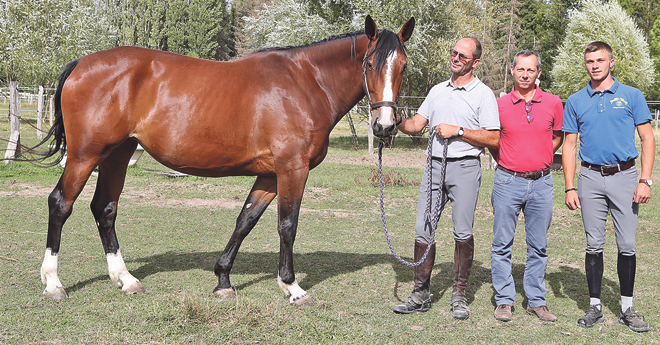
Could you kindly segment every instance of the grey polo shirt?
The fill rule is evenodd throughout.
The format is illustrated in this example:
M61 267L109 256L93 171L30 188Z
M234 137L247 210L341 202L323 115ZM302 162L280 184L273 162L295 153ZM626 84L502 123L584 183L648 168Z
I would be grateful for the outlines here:
M437 85L432 88L417 112L429 122L431 129L442 123L459 126L467 129L478 130L484 129L489 130L500 130L500 125L497 101L493 91L476 77L466 86L454 87L451 79ZM470 144L457 137L451 137L449 141L448 158L459 158L467 156L479 156L484 154L484 148ZM436 142L433 146L432 157L442 157L443 146Z

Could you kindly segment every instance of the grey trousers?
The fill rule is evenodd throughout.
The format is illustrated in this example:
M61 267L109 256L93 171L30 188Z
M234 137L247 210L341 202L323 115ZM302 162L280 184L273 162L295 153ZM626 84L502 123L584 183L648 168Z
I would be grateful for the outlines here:
M611 213L615 232L615 237L619 254L630 256L635 254L635 240L638 217L638 204L633 202L634 192L638 184L638 176L636 167L607 176L603 176L600 172L581 167L578 176L578 195L581 206L581 211L587 242L586 253L591 254L598 254L604 252L606 223L608 212Z
M479 158L471 158L447 162L447 167L444 187L452 207L452 215L454 239L460 242L466 242L472 234L475 213L481 181L481 164ZM414 241L428 244L431 240L431 225L425 217L427 206L428 172L426 170L420 186L417 215L415 227L416 236ZM441 160L432 159L432 179L431 194L432 200L431 209L432 213L437 202L440 188Z

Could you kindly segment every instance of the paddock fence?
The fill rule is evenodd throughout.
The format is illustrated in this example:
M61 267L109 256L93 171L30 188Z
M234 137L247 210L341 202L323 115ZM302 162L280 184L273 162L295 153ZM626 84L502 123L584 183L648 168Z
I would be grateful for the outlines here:
M10 82L9 87L0 88L0 114L7 113L7 119L11 124L11 132L8 147L5 153L5 158L12 158L20 154L20 144L20 121L34 123L38 138L42 138L44 132L48 130L43 128L47 120L50 128L54 118L54 100L55 88L33 87L21 87L15 82ZM362 100L340 121L332 132L330 137L350 137L356 146L366 137L368 142L369 153L374 154L374 139L370 127L370 114L366 101ZM423 146L428 139L429 128L428 126L415 136L406 135L398 131L385 141L386 147L396 147L400 141L410 141L415 146ZM399 101L398 113L403 117L414 117L425 97L405 96L400 96ZM653 126L657 132L660 121L660 101L646 101L653 114Z

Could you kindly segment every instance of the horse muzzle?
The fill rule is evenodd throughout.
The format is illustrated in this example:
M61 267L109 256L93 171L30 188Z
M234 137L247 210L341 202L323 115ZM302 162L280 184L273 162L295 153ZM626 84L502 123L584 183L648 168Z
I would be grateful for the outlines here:
M380 102L376 102L371 105L370 109L372 117L371 127L375 136L382 138L391 136L395 132L397 125L395 120L398 105L394 102L388 101L382 101Z

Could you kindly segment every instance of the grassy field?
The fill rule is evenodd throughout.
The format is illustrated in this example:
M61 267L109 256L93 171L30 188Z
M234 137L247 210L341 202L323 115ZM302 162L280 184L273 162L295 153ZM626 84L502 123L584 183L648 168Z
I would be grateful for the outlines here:
M232 282L237 292L237 299L217 300L211 293L217 282L212 268L232 232L236 216L255 178L247 177L212 179L194 177L170 178L158 173L167 170L145 154L129 171L117 221L119 240L128 268L147 288L146 295L126 296L110 282L101 244L88 206L96 179L92 177L63 230L59 275L70 297L63 301L43 300L39 271L45 248L47 217L47 197L62 172L60 167L44 169L21 163L0 164L0 344L56 343L61 344L303 344L403 344L476 343L499 344L640 344L659 343L660 295L658 262L660 201L656 193L649 204L641 207L637 239L638 262L634 306L651 325L651 332L639 335L618 324L619 302L615 241L609 221L603 287L605 322L589 330L574 324L589 305L583 265L585 240L579 213L568 210L563 204L563 174L555 172L555 215L549 234L549 263L546 276L548 306L559 319L556 323L544 323L526 314L522 286L525 252L524 229L520 226L514 249L514 276L518 293L512 322L502 323L493 318L494 303L490 272L490 243L492 239L492 210L490 204L493 172L485 169L475 225L475 262L467 289L472 315L466 322L452 319L448 304L451 291L453 248L449 207L442 217L437 233L438 251L432 280L433 306L427 314L395 315L390 309L408 297L412 284L412 270L398 263L390 253L383 235L378 208L378 188L372 186L373 166L325 162L311 173L306 188L294 254L297 280L316 302L308 308L291 307L276 283L279 244L274 203L242 245L232 271ZM418 186L404 185L386 188L388 223L394 246L405 258L411 260ZM350 138L338 137L332 139L329 157L365 156L366 148L354 148ZM421 181L422 167L412 168L384 168L387 173L398 174L404 181ZM386 150L385 155L414 154L410 149ZM0 120L0 138L8 138L7 123ZM28 132L22 138L27 144L35 140ZM656 161L655 181L660 178Z

